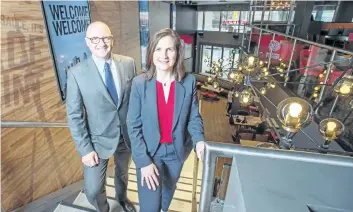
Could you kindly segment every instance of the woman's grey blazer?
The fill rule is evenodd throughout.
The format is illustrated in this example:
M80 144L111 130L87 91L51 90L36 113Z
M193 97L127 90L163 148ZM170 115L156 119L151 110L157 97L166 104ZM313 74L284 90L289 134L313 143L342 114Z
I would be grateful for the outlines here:
M150 80L146 79L145 74L141 74L133 79L131 90L127 121L128 132L131 143L133 159L137 168L141 168L151 164L153 156L158 148L160 140L160 134L158 117L157 104L156 81L155 77ZM196 78L191 74L186 74L183 80L179 82L175 82L175 99L172 131L173 145L179 160L183 163L197 142L201 141L205 141L203 126L203 122L199 112L199 107L196 89Z

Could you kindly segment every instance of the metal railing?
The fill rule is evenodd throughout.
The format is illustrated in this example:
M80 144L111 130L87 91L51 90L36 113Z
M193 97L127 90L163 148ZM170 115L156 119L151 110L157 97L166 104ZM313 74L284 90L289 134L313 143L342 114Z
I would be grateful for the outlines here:
M264 26L267 31L269 28L269 26L285 26L287 27L286 32L287 35L292 27L291 36L294 36L294 33L297 25L295 24L282 23L284 24L280 23L275 23L271 24L265 23L267 24L254 24L251 26L256 26L260 28L264 28L261 26Z
M297 42L300 41L304 43L305 44L307 44L315 46L332 51L331 58L329 62L327 62L329 70L333 66L335 62L342 61L344 60L341 60L335 61L335 56L339 53L351 55L350 59L346 58L345 60L352 60L353 52L346 50L311 41L296 37L279 32L271 30L266 29L252 25L250 25L249 28L259 30L259 39L257 45L257 50L256 54L258 55L259 52L262 34L264 32L271 33L273 34L271 43L272 41L273 43L275 39L275 35L279 35L284 37L290 40L293 40L293 46L291 51L291 55L288 63L288 67L286 72L284 72L286 75L284 86L286 86L288 81L288 74L294 70L290 70L292 62L293 62L293 54L294 54ZM330 75L330 71L327 71L323 84L323 86L320 92L318 100L319 102L322 98L324 93L327 86L327 82ZM250 52L251 44L252 30L251 31L249 36L248 45L248 52ZM270 65L270 63L272 56L272 50L270 50L268 66ZM244 43L245 35L243 35L242 42L243 45ZM317 66L321 64L318 64L314 66ZM298 69L296 71L300 70L302 69ZM307 68L309 67L304 67Z
M24 121L1 121L1 127L4 128L67 128L68 126L68 124L63 122L42 122Z

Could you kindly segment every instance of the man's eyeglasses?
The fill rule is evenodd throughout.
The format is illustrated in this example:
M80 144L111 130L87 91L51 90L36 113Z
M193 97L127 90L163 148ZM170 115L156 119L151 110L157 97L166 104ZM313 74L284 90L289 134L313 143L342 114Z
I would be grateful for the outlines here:
M101 37L103 38L95 37L91 37L93 38L85 37L91 41L91 43L96 44L98 44L100 41L101 40L105 43L109 43L111 42L113 38L112 36L107 36L109 37Z

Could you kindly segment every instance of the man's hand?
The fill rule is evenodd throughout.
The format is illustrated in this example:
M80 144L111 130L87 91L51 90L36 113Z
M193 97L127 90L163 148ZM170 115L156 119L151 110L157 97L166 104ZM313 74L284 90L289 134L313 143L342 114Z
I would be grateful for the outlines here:
M97 153L94 151L91 152L87 154L88 155L83 156L81 160L83 164L89 167L92 167L98 164L99 164L99 159Z
M142 188L144 185L144 181L146 181L148 187L151 191L151 187L155 191L157 186L158 188L159 184L157 176L159 176L159 173L157 168L153 163L145 167L141 168L141 182Z
M197 143L196 146L196 150L197 156L200 161L203 161L204 153L205 146L205 142L203 141L201 141Z

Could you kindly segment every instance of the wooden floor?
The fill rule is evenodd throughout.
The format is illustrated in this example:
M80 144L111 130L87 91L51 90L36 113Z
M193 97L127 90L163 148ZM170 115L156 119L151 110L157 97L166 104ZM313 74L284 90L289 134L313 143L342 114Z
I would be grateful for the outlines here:
M202 100L201 107L201 113L203 118L205 135L207 141L210 141L226 143L232 143L232 139L231 135L235 132L234 126L231 126L228 121L228 117L226 115L227 98L219 97L221 100L213 102L201 99ZM232 160L231 158L218 158L216 168L216 177L221 177L222 173L223 164L228 163L230 164Z

